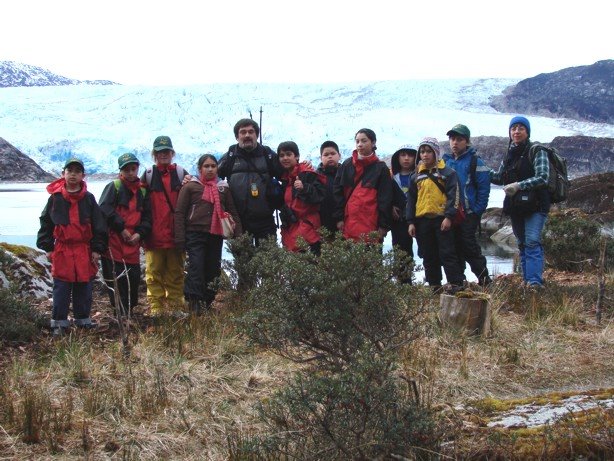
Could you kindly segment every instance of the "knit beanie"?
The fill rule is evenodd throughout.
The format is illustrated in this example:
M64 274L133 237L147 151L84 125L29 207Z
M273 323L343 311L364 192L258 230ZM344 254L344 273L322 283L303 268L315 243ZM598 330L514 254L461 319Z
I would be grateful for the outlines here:
M522 116L516 116L511 119L508 130L509 133L509 131L513 125L517 124L521 124L524 125L527 131L528 135L529 138L530 136L530 132L531 130L529 121L526 117Z
M428 146L435 152L436 156L436 160L440 160L440 146L436 138L430 137L426 137L424 138L423 138L418 147L418 151L419 151L421 146L426 145Z

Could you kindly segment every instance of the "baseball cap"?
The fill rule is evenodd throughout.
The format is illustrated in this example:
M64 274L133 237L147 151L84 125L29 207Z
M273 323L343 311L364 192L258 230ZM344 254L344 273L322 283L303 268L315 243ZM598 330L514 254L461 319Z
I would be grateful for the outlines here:
M138 165L140 164L136 156L132 153L125 153L119 156L118 161L119 169L123 169L126 165L130 164L135 163Z
M168 149L173 150L173 146L170 137L166 136L158 136L154 141L153 146L153 150L157 152Z

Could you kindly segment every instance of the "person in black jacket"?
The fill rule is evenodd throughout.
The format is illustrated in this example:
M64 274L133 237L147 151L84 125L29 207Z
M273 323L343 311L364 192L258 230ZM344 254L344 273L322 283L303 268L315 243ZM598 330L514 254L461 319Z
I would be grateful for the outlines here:
M392 238L392 245L405 252L409 257L413 258L413 239L408 232L408 223L405 214L410 178L415 170L417 150L413 145L403 145L391 156L391 169L394 181L393 188L394 192L393 215L393 221L391 230ZM404 268L405 275L399 280L403 283L411 283L411 274Z
M326 194L320 206L320 214L321 224L328 233L331 240L337 230L337 221L334 216L334 209L335 205L333 192L334 180L338 170L340 161L340 154L338 145L334 141L328 140L320 146L320 154L321 162L316 171L325 177Z
M243 231L252 235L254 245L258 246L260 239L275 238L277 229L274 219L274 211L282 203L275 203L272 193L273 178L279 178L282 172L276 153L271 149L258 143L258 137L260 132L258 124L250 119L241 119L234 125L234 132L237 144L230 146L229 150L220 160L218 170L219 177L228 181L229 187L243 227ZM280 202L284 199L280 196Z

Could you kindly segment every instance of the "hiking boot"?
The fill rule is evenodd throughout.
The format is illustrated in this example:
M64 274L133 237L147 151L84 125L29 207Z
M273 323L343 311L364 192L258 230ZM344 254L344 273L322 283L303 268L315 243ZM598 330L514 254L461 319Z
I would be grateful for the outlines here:
M434 295L438 295L442 293L443 291L443 287L440 285L433 285L429 287L431 288L431 290Z
M492 284L493 282L493 280L488 276L485 277L479 280L479 282L478 282L481 287L485 288Z
M446 293L450 295L454 295L459 292L464 290L465 289L464 285L460 285L452 284L445 289Z
M202 314L203 308L203 302L197 299L189 299L188 302L188 307L191 314L198 316Z
M174 311L171 313L171 317L176 319L181 320L186 318L190 315L182 311Z
M98 323L94 321L89 322L91 323L81 324L76 324L77 328L85 330L93 330L98 328Z
M66 335L67 331L67 328L57 326L52 328L52 336L55 338L60 338Z

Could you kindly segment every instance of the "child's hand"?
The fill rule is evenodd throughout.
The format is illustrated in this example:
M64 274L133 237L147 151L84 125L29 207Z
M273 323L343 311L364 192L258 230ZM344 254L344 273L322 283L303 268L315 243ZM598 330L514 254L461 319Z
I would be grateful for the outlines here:
M441 227L440 226L441 231L447 231L451 229L451 225L452 223L450 219L451 218L446 217L442 222Z
M130 241L131 236L130 232L126 229L124 229L120 234L125 243Z
M293 186L296 190L300 191L303 190L304 187L302 181L298 179L294 182Z
M126 242L130 245L134 246L139 244L140 238L140 234L138 233L134 233Z
M410 236L415 238L416 234L416 228L415 224L409 224L408 228L408 232Z

